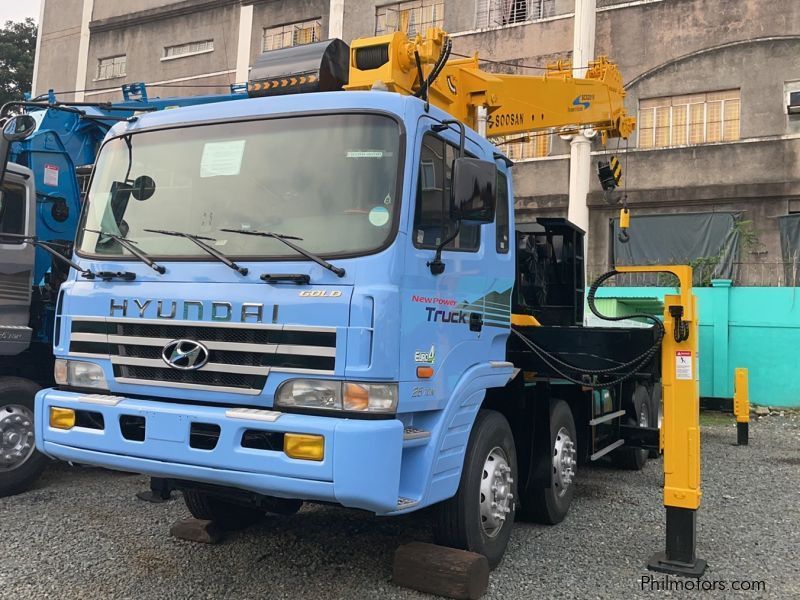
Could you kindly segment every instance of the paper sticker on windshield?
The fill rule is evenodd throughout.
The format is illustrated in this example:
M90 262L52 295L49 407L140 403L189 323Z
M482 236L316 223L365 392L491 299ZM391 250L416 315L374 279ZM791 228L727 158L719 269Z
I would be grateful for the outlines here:
M240 173L246 140L239 140L235 141L215 142L208 142L204 146L201 162L200 174L201 178L205 178L221 176L235 176Z
M379 151L347 151L347 158L383 158L385 152Z
M388 223L390 216L389 210L383 206L378 206L371 209L368 216L370 222L373 226L380 227L385 225Z

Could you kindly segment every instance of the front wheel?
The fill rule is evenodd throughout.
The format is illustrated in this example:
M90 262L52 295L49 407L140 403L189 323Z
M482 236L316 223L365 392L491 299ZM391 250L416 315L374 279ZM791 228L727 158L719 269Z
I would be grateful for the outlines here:
M434 527L434 537L437 544L479 553L487 557L490 568L496 567L502 559L510 537L515 515L517 463L514 441L510 427L505 417L496 411L481 410L477 416L470 435L458 490L455 496L439 504Z
M183 489L184 503L194 518L198 519L214 521L223 529L230 530L239 530L259 522L265 517L264 511L251 507L228 501L218 496L194 489Z
M40 387L31 381L15 377L0 378L0 497L16 494L26 490L40 476L46 465L48 459L35 449L34 432L34 398Z

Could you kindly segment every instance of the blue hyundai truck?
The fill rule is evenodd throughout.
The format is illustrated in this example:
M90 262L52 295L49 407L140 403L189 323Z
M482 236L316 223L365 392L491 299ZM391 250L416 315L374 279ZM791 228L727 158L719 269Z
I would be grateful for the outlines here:
M280 92L233 102L150 113L113 125L101 147L78 228L73 267L59 292L54 328L55 386L36 394L36 446L42 453L58 459L167 478L180 489L191 514L233 527L257 520L266 511L293 512L305 501L333 503L382 515L399 515L436 505L436 541L485 554L493 567L502 559L516 517L557 524L569 511L577 464L611 455L630 468L640 468L648 452L625 442L633 429L651 423L658 363L651 329L584 328L583 232L562 219L543 219L515 230L511 162L485 137L437 105L435 85L452 87L458 80L439 64L445 52L434 51L423 95L401 93L386 76L370 91L324 91L339 46L323 41L316 72L283 65L250 88ZM340 68L380 71L395 54L358 53L356 46Z

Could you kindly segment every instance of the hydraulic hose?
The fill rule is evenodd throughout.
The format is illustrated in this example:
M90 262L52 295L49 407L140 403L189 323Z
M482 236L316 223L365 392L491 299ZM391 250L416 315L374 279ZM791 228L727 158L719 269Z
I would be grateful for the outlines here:
M622 383L635 375L639 369L652 359L658 351L664 336L664 327L662 322L651 314L641 313L618 317L607 316L600 313L595 304L596 293L605 281L617 275L618 271L612 270L600 276L590 287L587 297L587 303L592 313L598 318L608 321L620 321L632 318L641 318L652 322L655 330L656 338L653 344L646 350L631 360L613 367L604 369L591 369L572 364L562 359L534 343L518 330L512 327L512 332L547 365L559 375L569 381L583 386L597 389L610 387ZM575 378L572 374L593 378L613 375L624 369L630 369L629 371L611 381L599 382Z

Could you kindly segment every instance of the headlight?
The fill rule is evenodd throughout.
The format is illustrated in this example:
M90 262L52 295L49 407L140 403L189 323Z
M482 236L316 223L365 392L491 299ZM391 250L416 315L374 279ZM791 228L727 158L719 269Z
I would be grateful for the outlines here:
M56 359L54 367L54 377L57 384L62 385L67 385L72 387L91 388L107 389L107 385L102 368L101 366L94 363L61 359Z
M381 383L347 382L328 380L295 379L284 382L277 390L275 402L277 406L287 407L377 413L395 413L397 404L397 384Z

